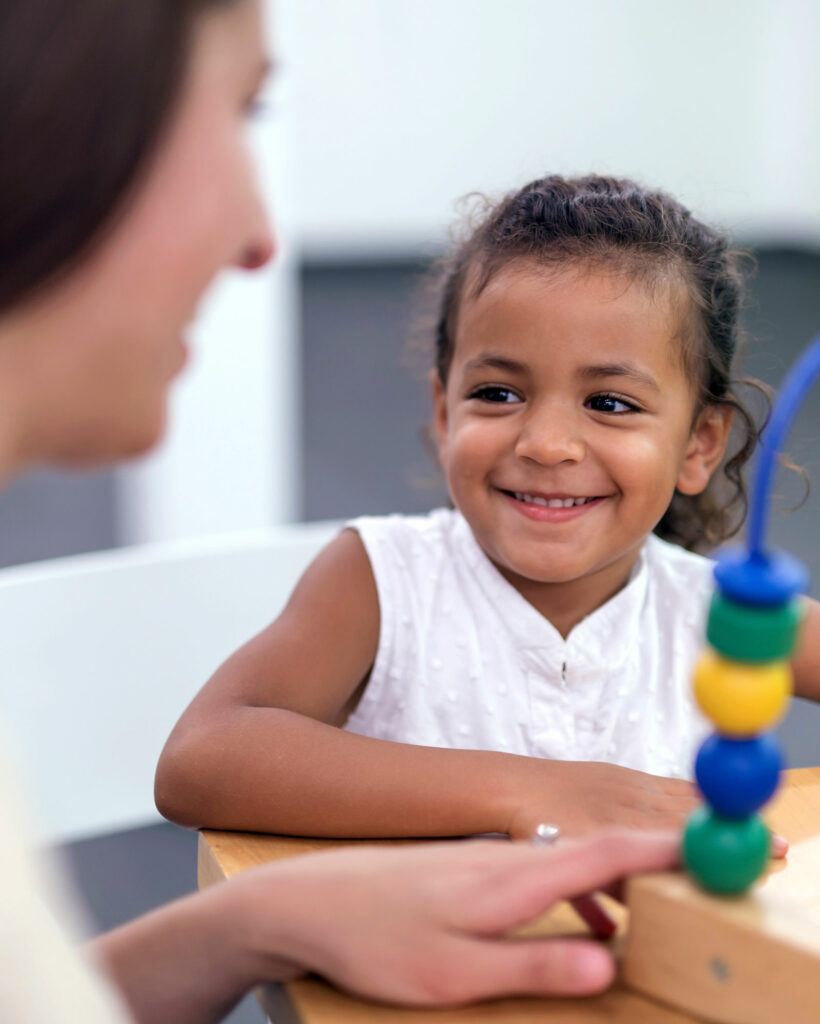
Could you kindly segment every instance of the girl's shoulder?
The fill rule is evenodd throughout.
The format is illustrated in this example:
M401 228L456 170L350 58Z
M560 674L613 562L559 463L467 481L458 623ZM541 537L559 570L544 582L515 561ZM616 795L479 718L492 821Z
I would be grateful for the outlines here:
M437 509L425 515L409 515L363 516L350 521L344 525L358 534L370 562L382 605L399 600L403 601L414 595L413 599L428 603L442 586L449 590L456 586L457 564L462 561L466 545L465 532L466 525L458 512L450 509Z
M652 533L647 540L644 551L650 576L660 585L680 593L687 590L691 593L701 595L708 594L713 585L714 560L708 557L685 549L676 544L663 540Z
M380 611L379 652L403 650L410 631L426 636L442 622L445 607L460 607L462 594L458 565L463 559L464 544L463 521L457 512L447 509L438 509L426 515L365 516L349 521L345 528L356 532L367 556L375 583Z
M393 514L381 516L361 516L347 522L344 527L357 531L368 553L372 547L385 547L400 552L404 550L409 558L425 555L432 557L443 555L456 541L461 528L461 515L454 509L441 508L422 515Z

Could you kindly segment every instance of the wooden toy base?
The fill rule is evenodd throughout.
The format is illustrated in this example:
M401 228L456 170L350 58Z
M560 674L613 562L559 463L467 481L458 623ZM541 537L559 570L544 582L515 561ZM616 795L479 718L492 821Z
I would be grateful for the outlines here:
M706 894L686 877L670 874L645 876L631 880L628 891L630 920L623 965L625 983L683 1011L722 1024L817 1024L820 1020L820 835L793 845L786 864L776 864L764 882L743 898L719 898Z

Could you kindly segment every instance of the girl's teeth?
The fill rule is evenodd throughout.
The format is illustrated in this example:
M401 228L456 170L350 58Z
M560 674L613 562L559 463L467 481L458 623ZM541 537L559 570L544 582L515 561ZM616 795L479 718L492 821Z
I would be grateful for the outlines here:
M584 498L549 499L524 493L515 492L515 497L519 500L523 502L551 508L567 508L584 504L590 499Z

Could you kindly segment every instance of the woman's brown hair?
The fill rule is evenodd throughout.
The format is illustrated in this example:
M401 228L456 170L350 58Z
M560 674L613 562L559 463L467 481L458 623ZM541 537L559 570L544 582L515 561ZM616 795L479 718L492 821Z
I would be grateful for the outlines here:
M64 0L4 0L0 7L0 310L16 304L71 265L99 238L152 152L175 99L185 68L194 20L204 9L234 0Z
M741 339L739 318L744 292L744 264L749 257L732 247L724 235L697 220L685 207L664 192L645 189L631 180L590 175L576 178L552 176L533 181L488 209L441 269L439 309L435 331L436 369L445 384L452 359L459 305L465 296L477 297L499 270L513 260L523 260L550 268L564 264L610 266L651 284L676 278L685 286L689 308L680 357L698 389L696 412L708 404L732 407L738 441L704 493L689 496L677 492L654 532L689 549L710 549L737 532L745 519L748 500L741 471L754 450L760 432L754 417L737 393L740 383L766 392L757 381L733 381L732 374Z

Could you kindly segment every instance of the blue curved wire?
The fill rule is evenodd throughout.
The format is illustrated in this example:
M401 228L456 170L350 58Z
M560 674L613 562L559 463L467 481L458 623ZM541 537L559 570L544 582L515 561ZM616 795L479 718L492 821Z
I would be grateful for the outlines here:
M749 549L752 556L763 556L763 545L770 503L769 496L777 455L781 450L792 423L806 395L820 372L820 335L818 335L795 362L783 382L770 419L761 437L761 448L751 502L749 522Z

